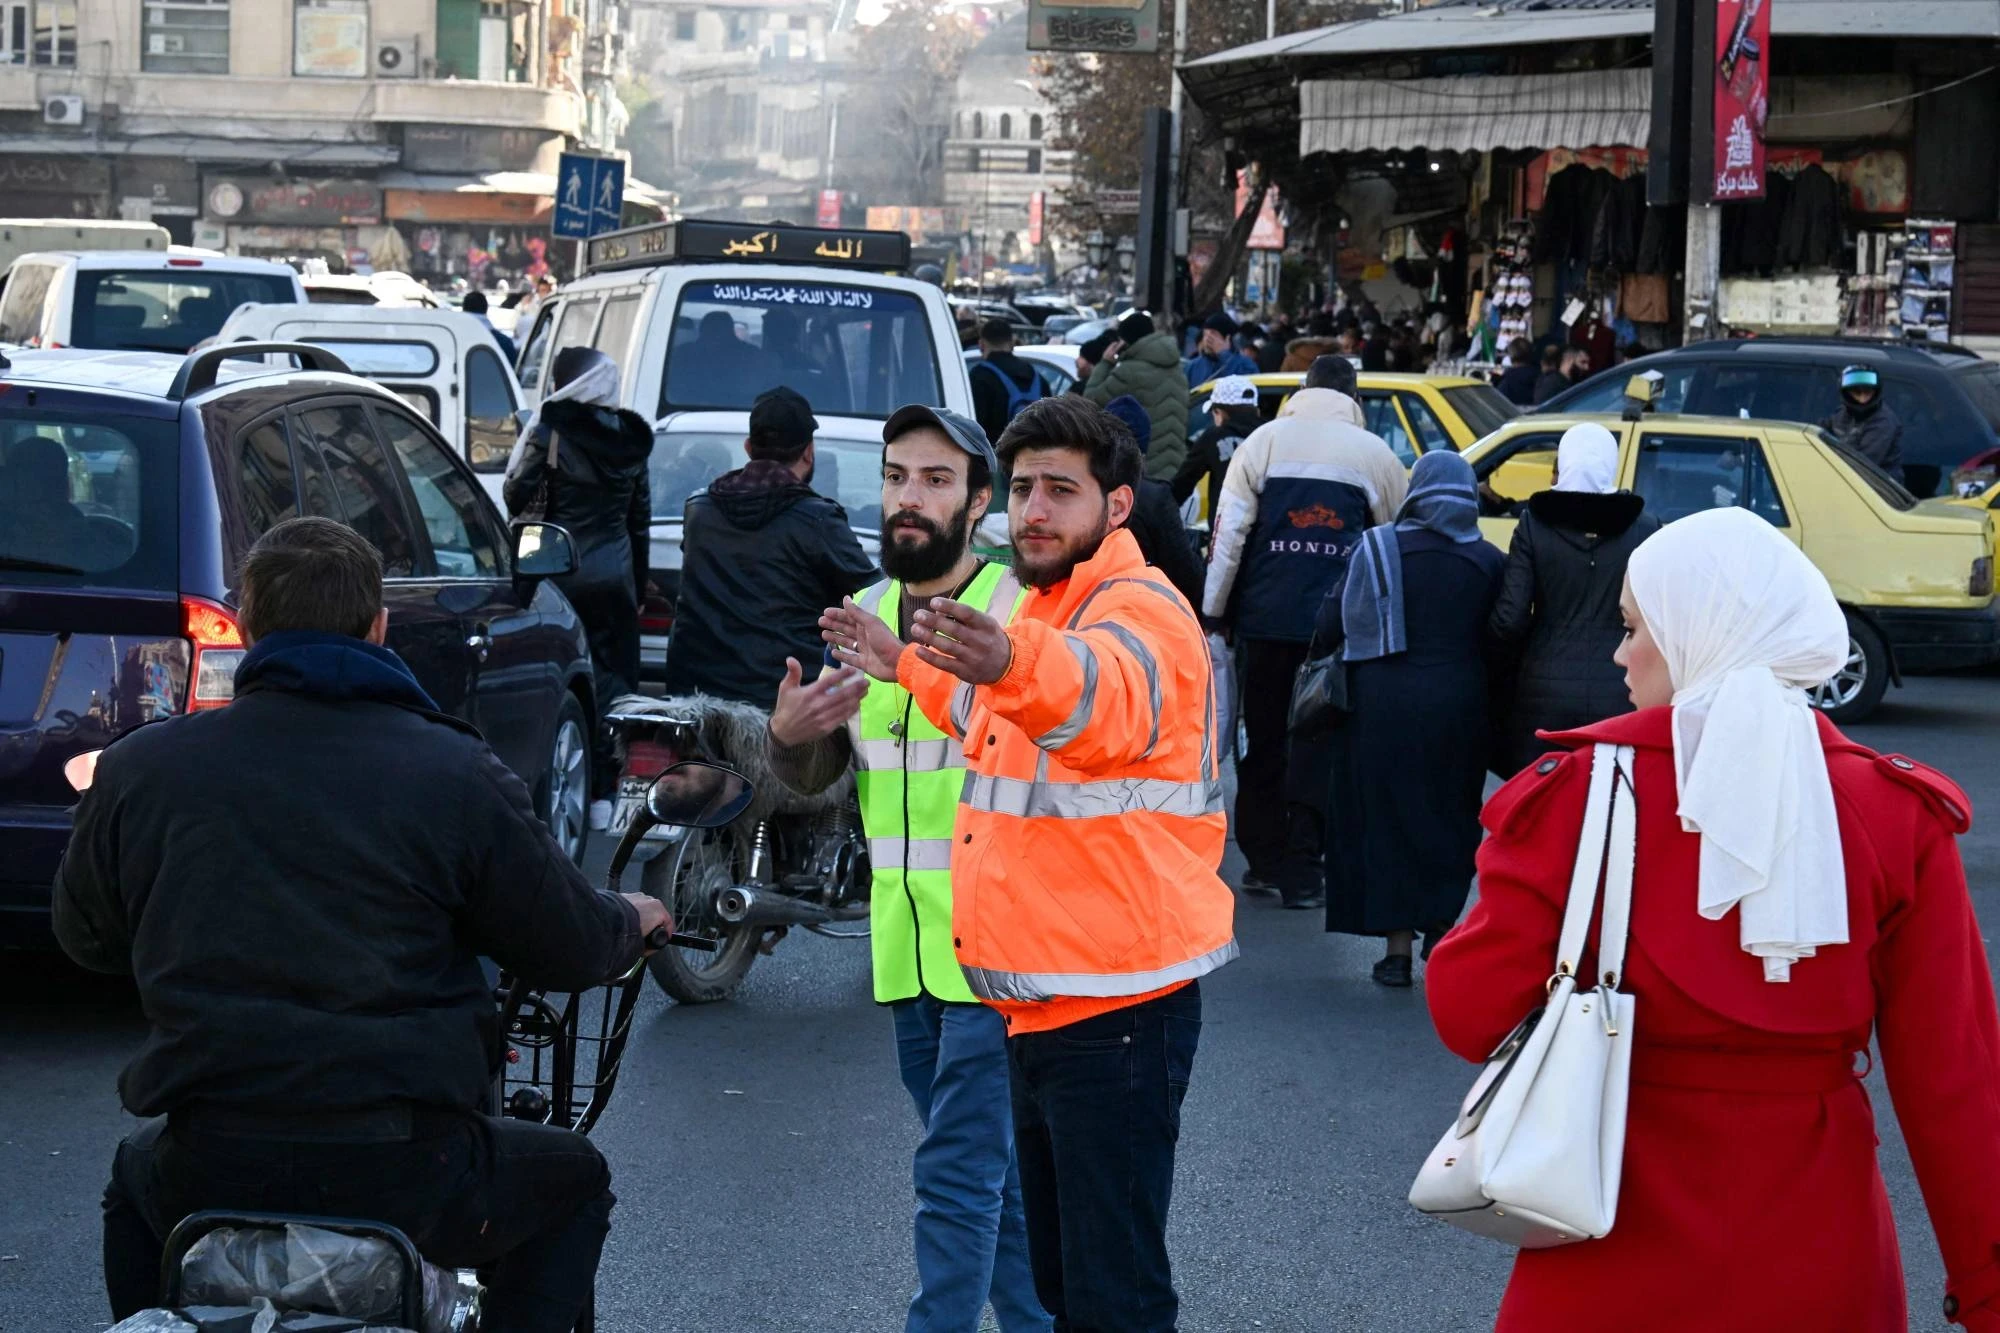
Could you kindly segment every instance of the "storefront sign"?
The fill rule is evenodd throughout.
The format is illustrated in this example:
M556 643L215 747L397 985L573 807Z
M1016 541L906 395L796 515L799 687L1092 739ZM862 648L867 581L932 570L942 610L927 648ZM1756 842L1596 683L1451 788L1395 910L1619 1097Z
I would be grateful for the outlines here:
M1714 174L1710 197L1716 202L1757 198L1765 194L1765 131L1768 113L1771 0L1716 0L1716 63L1713 92Z
M110 162L101 159L23 154L0 155L0 192L25 191L50 194L97 194L107 192L111 186Z
M123 199L140 199L149 202L146 216L198 216L201 210L200 172L196 165L182 159L159 157L128 157L119 160L117 166L119 193Z
M1101 215L1107 216L1138 215L1140 208L1140 191L1136 189L1101 189L1095 192L1094 201L1096 211Z
M1160 35L1159 0L1065 0L1061 4L1043 0L1029 0L1029 29L1027 45L1029 50L1067 52L1150 53L1158 51Z
M382 219L383 192L372 183L347 180L313 180L277 182L259 178L223 177L208 175L205 202L208 216L234 223L330 226L376 223Z
M540 130L410 124L403 126L403 166L410 171L459 174L472 174L499 171L531 171L554 175L562 145L562 135Z
M362 78L368 75L368 8L365 0L341 0L330 6L323 1L317 8L298 7L294 14L294 74L298 76Z
M890 232L899 231L908 235L913 243L920 245L937 242L958 231L961 225L957 210L935 207L870 205L865 212L865 225L870 230Z
M1031 246L1039 247L1043 243L1045 226L1046 198L1046 190L1036 190L1031 193L1028 205L1028 241Z
M425 191L390 189L385 191L384 212L390 220L429 223L488 223L523 226L547 226L553 209L553 199L549 196L480 191Z
M1278 215L1279 200L1276 188L1271 186L1266 192L1263 203L1246 244L1247 250L1284 250L1286 243L1286 231ZM1250 203L1247 182L1239 181L1236 193L1236 214L1239 218Z
M836 189L824 189L819 192L817 203L816 220L818 226L832 228L841 226L842 216L842 192Z

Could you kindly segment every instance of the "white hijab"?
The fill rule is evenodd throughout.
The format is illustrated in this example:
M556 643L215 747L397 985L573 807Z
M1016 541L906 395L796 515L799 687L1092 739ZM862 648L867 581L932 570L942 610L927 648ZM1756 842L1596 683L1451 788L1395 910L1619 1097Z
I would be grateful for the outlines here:
M1559 491L1608 494L1616 490L1619 465L1619 444L1608 428L1593 422L1584 422L1570 427L1561 438L1558 449L1555 488Z
M1792 963L1849 938L1844 862L1834 800L1815 718L1806 693L1843 667L1848 653L1848 628L1826 580L1795 546L1750 510L1723 507L1671 523L1640 546L1629 559L1628 575L1637 607L1666 661L1673 687L1673 740L1682 827L1701 835L1698 906L1713 921L1738 908L1742 949L1763 960L1766 982L1788 982Z
M531 417L518 435L506 468L507 475L512 476L517 472L528 443L540 425L542 411L550 403L562 401L578 401L588 405L611 408L617 407L620 388L620 376L616 363L608 359L594 361L572 380L546 395L537 405Z

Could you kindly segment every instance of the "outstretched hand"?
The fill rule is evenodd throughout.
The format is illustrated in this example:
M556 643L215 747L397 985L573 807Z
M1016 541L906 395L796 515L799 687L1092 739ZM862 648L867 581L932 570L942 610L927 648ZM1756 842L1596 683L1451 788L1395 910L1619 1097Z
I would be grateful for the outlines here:
M859 607L851 597L844 598L841 606L827 609L820 618L822 637L842 666L856 668L877 680L893 683L897 678L897 663L904 646L893 630L878 616Z
M848 666L823 671L812 683L802 683L802 666L796 658L786 658L786 670L770 720L770 734L781 746L794 747L822 740L842 727L858 712L866 690L862 672Z
M1013 644L999 620L964 603L940 597L914 614L910 640L921 660L974 685L989 684L1002 679L1012 661Z

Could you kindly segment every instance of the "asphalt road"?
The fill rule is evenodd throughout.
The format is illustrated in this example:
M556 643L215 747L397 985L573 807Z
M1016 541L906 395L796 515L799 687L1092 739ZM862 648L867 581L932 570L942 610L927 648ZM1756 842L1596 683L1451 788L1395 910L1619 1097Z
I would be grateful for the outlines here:
M897 1330L911 1288L909 1163L917 1126L896 1074L889 1018L870 1002L865 944L793 936L757 967L733 1004L679 1010L648 991L615 1100L598 1130L621 1197L600 1278L600 1327L608 1331ZM1379 945L1321 935L1315 914L1285 913L1258 900L1240 906L1243 959L1205 983L1206 1021L1185 1117L1171 1237L1187 1330L1309 1332L1489 1329L1509 1265L1505 1251L1414 1215L1403 1199L1410 1180L1472 1074L1434 1041L1419 990L1384 992L1366 975ZM141 1030L132 997L97 981L0 954L0 1330L57 1333L108 1325L97 1272L99 1192L115 1139L132 1124L117 1108L113 1080ZM1990 932L2000 924L2000 674L1914 681L1854 734L1866 744L1919 757L1958 777L1989 816L1962 844L1980 917ZM1942 1273L1879 1073L1869 1079L1883 1129L1882 1159L1902 1227L1914 1329L1941 1329Z

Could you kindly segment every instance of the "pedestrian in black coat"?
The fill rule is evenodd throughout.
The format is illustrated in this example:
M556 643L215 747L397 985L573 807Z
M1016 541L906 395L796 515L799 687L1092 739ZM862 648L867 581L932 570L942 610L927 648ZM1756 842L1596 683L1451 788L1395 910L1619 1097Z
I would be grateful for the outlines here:
M1159 569L1195 609L1201 605L1205 570L1190 537L1180 509L1169 483L1143 476L1135 492L1133 509L1126 523L1147 562ZM1133 395L1121 395L1105 405L1104 410L1127 427L1144 455L1150 440L1150 420L1143 405Z
M1508 778L1556 747L1537 740L1536 732L1573 730L1631 710L1623 670L1611 660L1624 634L1618 602L1631 552L1661 526L1638 495L1615 490L1619 447L1607 429L1587 422L1569 429L1559 446L1556 488L1532 496L1512 538L1498 598L1488 622L1489 633L1513 671L1512 697L1504 705L1495 770Z

